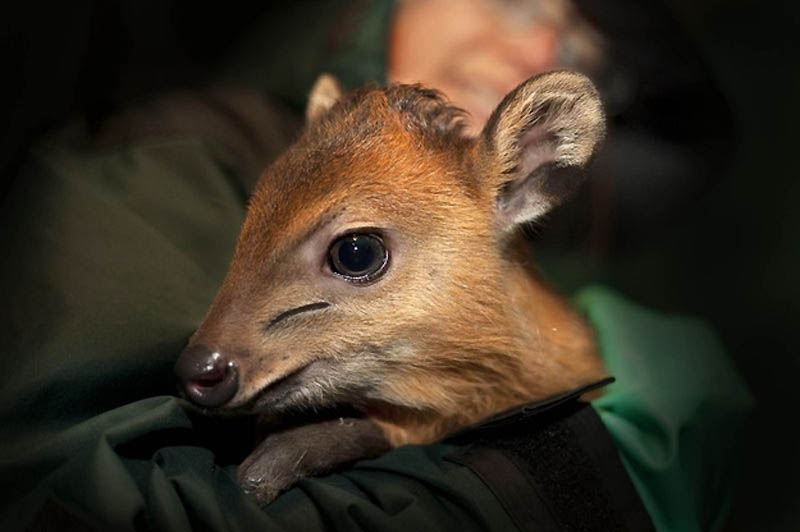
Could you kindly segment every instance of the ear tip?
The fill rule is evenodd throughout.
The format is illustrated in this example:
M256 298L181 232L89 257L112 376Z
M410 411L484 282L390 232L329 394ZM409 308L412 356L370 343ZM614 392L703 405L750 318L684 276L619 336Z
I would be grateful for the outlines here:
M554 83L583 88L588 88L595 89L594 82L585 74L576 70L562 69L556 69L537 74L529 78L525 83L530 83L547 84Z
M497 125L502 110L515 102L530 100L534 101L547 99L548 96L573 95L572 101L585 108L587 113L595 120L600 130L605 131L605 122L606 118L601 96L594 82L586 75L578 71L563 69L558 69L536 74L521 83L503 99L494 111L485 125L482 134L487 137L491 137Z
M595 84L590 77L580 72L571 70L554 70L531 77L525 84L529 84L537 93L558 92L578 95L579 99L585 103L595 108L604 115L602 100L601 96Z
M493 113L483 131L484 142L500 160L503 168L512 168L523 162L524 166L550 164L560 167L584 167L589 163L606 134L606 118L601 96L595 85L587 75L572 70L555 70L536 75L521 84L505 98Z
M601 95L590 77L580 72L571 70L555 70L535 76L529 80L534 83L536 93L540 94L550 92L574 95L572 104L580 117L580 133L585 143L592 145L590 152L594 152L598 144L602 142L606 134L606 115ZM581 164L586 163L585 159Z
M308 122L312 121L323 114L335 104L342 97L342 90L338 79L333 75L329 73L321 73L315 81L309 93L308 104L306 110L306 118Z
M329 89L340 90L340 84L337 78L332 73L324 72L319 74L314 83L310 92L320 89Z
M332 74L324 72L317 77L309 93L309 100L312 101L318 99L324 102L335 101L341 97L343 91L342 90L341 85L337 78Z

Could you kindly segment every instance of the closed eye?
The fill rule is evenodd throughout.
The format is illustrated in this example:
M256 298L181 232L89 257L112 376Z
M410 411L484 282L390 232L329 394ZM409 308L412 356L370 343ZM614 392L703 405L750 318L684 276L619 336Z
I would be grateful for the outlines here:
M265 332L269 330L284 320L298 314L310 311L319 310L329 307L332 304L325 302L317 302L298 307L282 312L267 322L264 327Z

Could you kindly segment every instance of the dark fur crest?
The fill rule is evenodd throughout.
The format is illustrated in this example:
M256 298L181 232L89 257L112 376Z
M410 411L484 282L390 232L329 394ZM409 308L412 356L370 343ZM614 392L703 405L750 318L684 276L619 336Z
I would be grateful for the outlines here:
M399 84L383 87L373 84L369 84L346 94L316 126L326 126L342 119L355 118L355 122L375 126L377 117L385 116L387 111L393 111L397 113L407 130L420 136L425 144L435 148L451 148L467 140L463 133L466 114L464 110L450 104L444 95L437 90L424 87L418 84L407 85ZM359 127L361 134L373 132L371 127L369 132Z

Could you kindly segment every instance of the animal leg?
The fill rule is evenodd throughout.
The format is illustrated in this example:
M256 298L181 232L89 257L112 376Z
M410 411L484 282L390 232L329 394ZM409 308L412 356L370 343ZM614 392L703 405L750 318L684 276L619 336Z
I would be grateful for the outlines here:
M332 470L342 464L356 460L378 456L391 448L380 427L368 419L354 418L339 418L333 420L294 427L271 434L250 454L238 468L237 479L241 487L261 505L266 505L301 478L321 474Z

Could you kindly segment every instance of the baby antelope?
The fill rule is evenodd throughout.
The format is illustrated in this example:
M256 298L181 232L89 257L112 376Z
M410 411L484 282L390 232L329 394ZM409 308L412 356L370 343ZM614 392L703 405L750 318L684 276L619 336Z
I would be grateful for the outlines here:
M308 125L298 140L264 172L254 191L229 270L209 312L177 362L176 371L186 398L212 413L257 414L272 431L239 468L240 484L264 504L300 477L325 471L340 463L376 455L392 447L410 443L429 443L507 409L597 381L605 375L588 325L533 272L521 227L545 214L575 191L606 127L598 92L584 75L559 70L528 79L503 99L476 138L463 135L463 112L451 106L436 91L414 85L368 87L342 95L333 77L321 76L312 91L307 112Z

